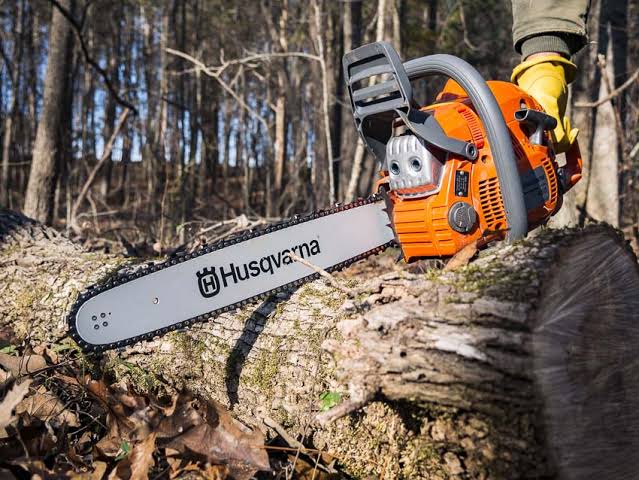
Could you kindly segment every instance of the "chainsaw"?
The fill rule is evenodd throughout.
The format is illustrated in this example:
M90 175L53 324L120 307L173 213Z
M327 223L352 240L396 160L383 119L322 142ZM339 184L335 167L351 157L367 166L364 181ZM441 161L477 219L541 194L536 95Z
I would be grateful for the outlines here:
M514 84L498 81L486 82L470 64L454 56L438 54L403 62L389 43L379 42L360 47L344 55L343 69L357 131L367 148L379 162L380 174L373 196L244 233L234 237L115 277L80 294L69 315L70 334L86 352L117 348L188 326L315 279L321 270L335 271L396 244L407 263L423 257L450 257L473 242L481 245L493 240L515 241L524 237L530 230L547 222L560 208L564 194L581 178L582 163L577 142L566 155L566 164L559 168L548 134L556 125L556 119L544 113L540 104ZM420 107L414 99L411 81L436 75L449 78L432 105Z

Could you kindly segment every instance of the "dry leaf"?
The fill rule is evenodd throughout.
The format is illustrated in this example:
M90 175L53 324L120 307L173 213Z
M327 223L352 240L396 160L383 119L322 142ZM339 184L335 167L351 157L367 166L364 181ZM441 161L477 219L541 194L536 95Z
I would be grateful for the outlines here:
M40 355L43 356L45 352L46 348L45 346L40 344L33 347L32 350L36 355Z
M94 470L93 471L88 478L88 480L101 480L103 477L107 469L107 464L104 462L97 461L93 463L93 465Z
M42 355L49 360L52 364L56 364L60 363L60 354L53 349L48 347L45 347L43 352Z
M14 460L7 462L10 464L21 468L30 474L32 480L40 479L57 478L57 476L52 475L53 473L46 466L43 461L36 459L24 458Z
M12 378L12 375L1 368L0 369L0 388Z
M61 424L66 424L73 427L80 426L77 416L74 412L67 410L64 405L54 394L47 392L42 393L38 392L22 401L16 408L16 414L27 414L42 421L47 421L54 420Z
M81 387L83 386L79 380L74 377L67 376L62 374L56 373L55 378L64 382L70 385L78 386Z
M169 464L170 469L169 476L170 479L174 479L178 477L180 475L181 471L180 464L181 466L181 461L180 459L170 458L172 459L167 459Z
M0 438L7 438L7 434L6 427L13 423L16 417L13 415L13 411L16 407L23 399L27 393L33 380L27 379L18 384L14 385L12 389L7 394L0 404Z
M332 477L322 469L317 459L317 454L313 454L308 458L303 457L305 456L289 454L288 458L295 472L295 478L302 480L327 480Z
M47 366L45 359L39 355L34 355L14 356L0 352L0 366L7 370L15 377L35 372L44 368Z
M223 465L216 465L206 464L203 466L198 463L189 461L185 466L177 466L180 468L173 468L169 475L169 479L182 478L204 478L208 480L225 480L229 478L236 478L228 476L230 475L228 467Z
M107 417L107 422L108 432L96 445L97 450L104 456L113 458L117 456L123 441L128 439L131 429L122 424L115 415L110 413Z
M108 467L107 463L98 461L92 463L93 470L89 472L77 473L73 471L66 472L66 477L62 478L68 478L71 480L100 480L103 478L106 471Z
M478 240L472 242L464 247L459 251L450 259L446 265L443 270L446 271L450 271L467 265L470 261L476 254L478 250Z
M111 396L109 392L106 384L102 381L89 380L86 384L86 388L92 395L106 406L108 406L110 402L109 401Z
M0 326L0 348L11 345L15 345L20 342L15 338L13 330L7 326Z
M78 454L76 447L71 444L66 452L67 459L74 469L77 470L86 469L91 464L86 462L84 458Z
M148 471L154 464L153 453L155 449L155 444L156 434L152 433L141 442L135 446L130 456L131 468L131 480L144 480L148 478Z
M154 464L153 453L155 449L155 444L156 434L152 433L143 440L135 445L129 455L125 458L118 462L117 466L109 475L108 479L146 480L149 476L148 475L150 469Z
M88 390L102 405L108 411L107 420L108 433L97 443L96 447L101 454L107 457L113 457L117 456L123 441L134 443L138 440L145 438L153 430L153 426L159 421L157 418L162 416L160 412L147 405L148 401L145 397L132 395L121 390L113 392L113 387L109 388L104 382L89 380L86 385Z
M217 402L205 403L183 395L178 399L174 415L163 419L157 427L158 440L163 439L162 446L178 450L184 455L190 452L206 459L213 464L228 464L234 478L250 478L258 470L269 470L270 466L268 456L264 448L264 439L261 432L257 430L252 431L233 418L223 406Z
M227 467L218 465L213 465L207 464L202 472L204 476L207 480L224 480L228 478L229 472Z

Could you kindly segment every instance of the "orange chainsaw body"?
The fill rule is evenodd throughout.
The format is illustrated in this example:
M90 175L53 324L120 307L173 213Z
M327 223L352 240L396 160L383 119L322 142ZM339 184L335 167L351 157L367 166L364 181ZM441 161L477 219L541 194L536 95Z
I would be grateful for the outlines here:
M344 55L343 68L356 127L363 142L380 163L381 177L377 186L385 195L393 229L406 262L419 258L452 256L471 243L482 245L496 239L514 242L525 237L530 230L547 222L561 207L563 195L581 178L581 159L577 142L566 153L566 165L558 166L552 146L551 134L558 121L546 113L538 102L514 84L498 81L486 82L478 71L462 59L446 54L433 54L404 62L388 42L375 42L358 48ZM414 97L412 81L440 74L449 79L433 104L422 108Z
M445 163L439 191L433 195L417 198L409 196L412 192L391 189L388 194L393 206L391 219L406 262L421 257L440 257L453 255L470 243L503 238L508 228L496 168L484 128L465 93L453 80L449 80L435 103L420 109L433 115L448 136L474 143L478 150L477 158L473 161L450 153ZM557 172L558 166L549 139L543 144L532 144L529 138L531 133L525 124L515 119L515 112L523 108L543 110L538 103L514 84L498 81L488 81L488 86L496 98L510 131L519 173L524 178L536 175L538 181L543 174L547 186L543 202L537 201L527 210L529 230L544 223L560 208L562 200ZM472 205L478 217L471 231L463 233L453 230L449 218L449 208L457 202L464 202ZM388 171L382 171L378 189L388 183ZM580 161L578 151L573 155L572 162ZM396 126L401 127L402 122L398 119ZM573 183L578 180L576 174Z

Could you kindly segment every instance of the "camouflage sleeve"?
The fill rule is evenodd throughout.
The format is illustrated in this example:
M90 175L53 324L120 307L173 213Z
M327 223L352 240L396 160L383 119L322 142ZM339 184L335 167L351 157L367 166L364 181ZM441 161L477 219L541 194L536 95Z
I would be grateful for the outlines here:
M587 42L587 21L591 0L512 0L513 18L513 40L515 50L525 58L535 53L546 51L560 52L568 57L580 50Z

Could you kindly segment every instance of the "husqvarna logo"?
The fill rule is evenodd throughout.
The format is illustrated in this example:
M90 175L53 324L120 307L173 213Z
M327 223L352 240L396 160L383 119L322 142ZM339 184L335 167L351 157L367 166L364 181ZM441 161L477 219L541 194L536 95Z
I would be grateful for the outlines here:
M218 294L220 290L220 284L219 279L215 270L215 266L210 268L205 268L200 271L196 272L198 280L198 285L200 292L203 297L208 298L212 297Z
M313 257L321 253L320 243L316 238L308 242L303 242L297 245L266 255L266 256L237 264L233 262L223 266L212 266L196 272L199 290L203 297L208 298L216 296L220 291L222 287L226 288L239 283L265 274L273 275L281 268L294 263L291 253L303 258Z

